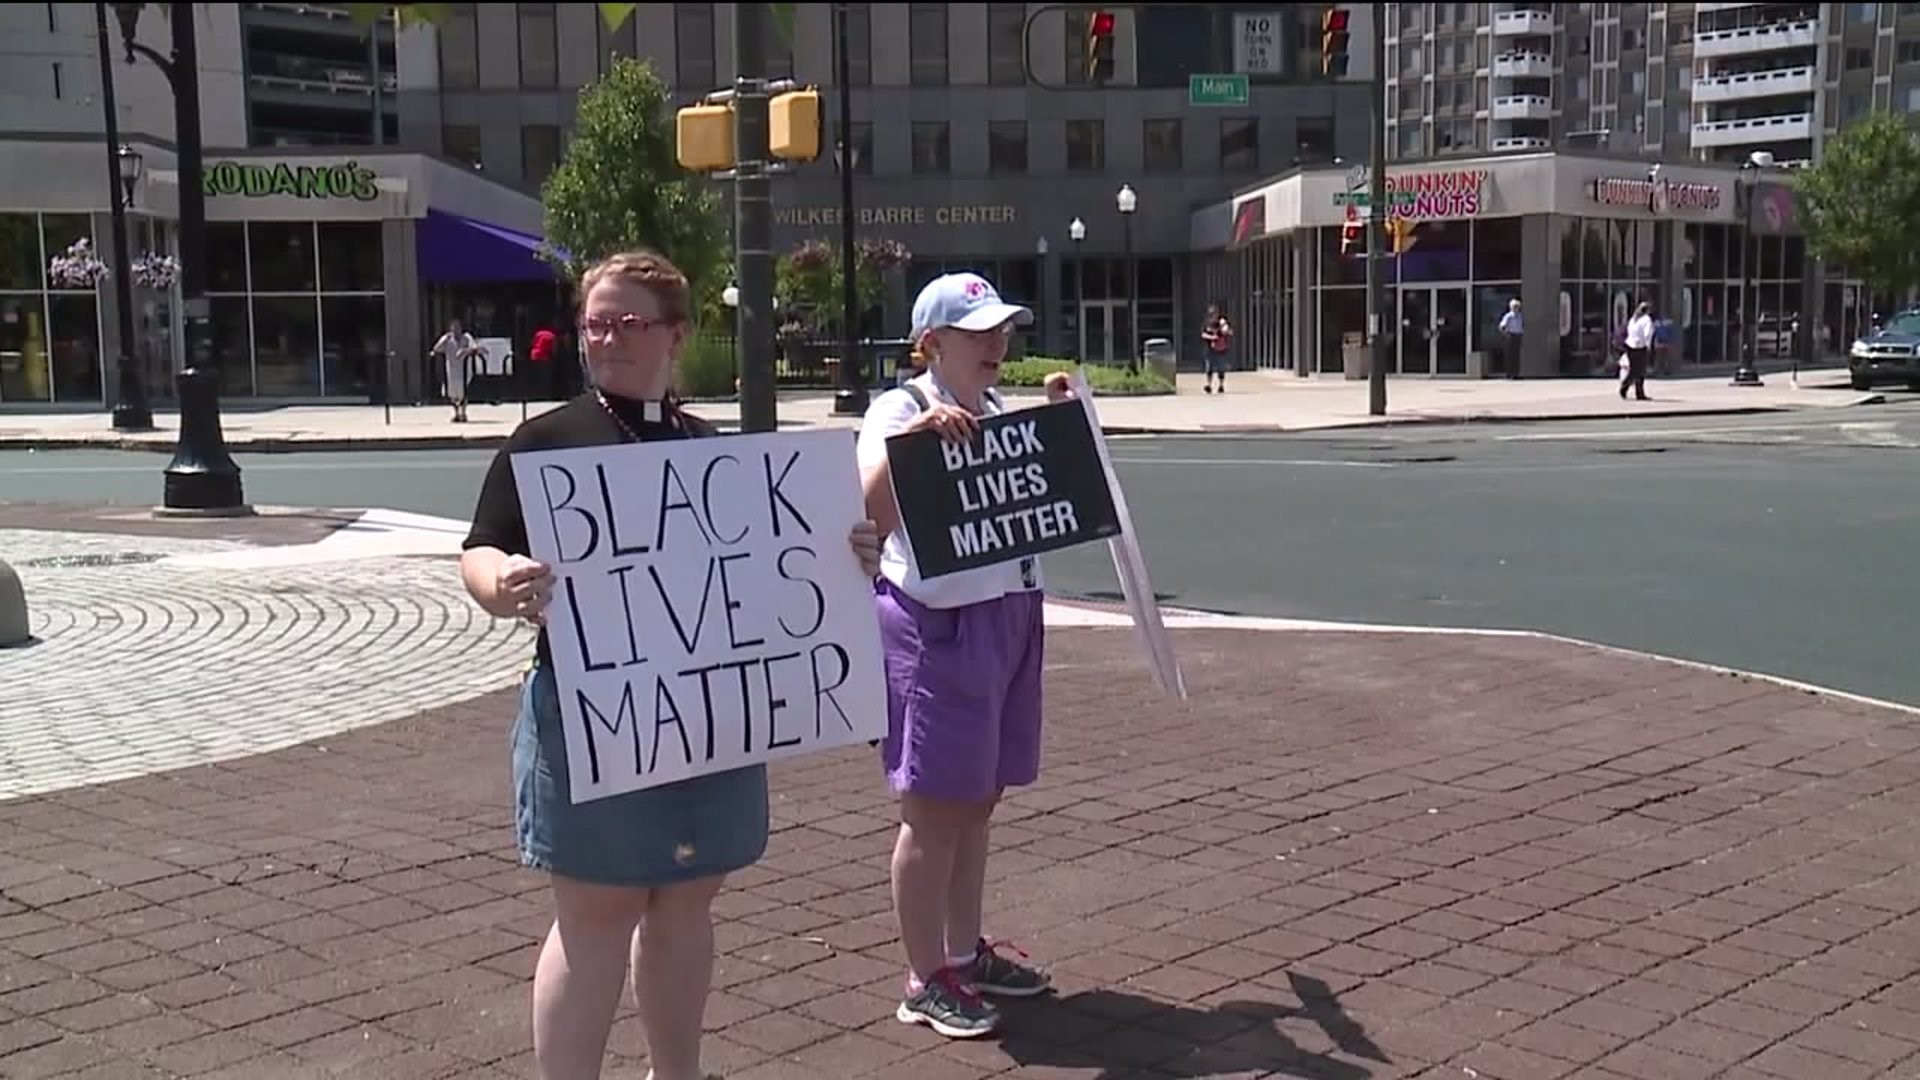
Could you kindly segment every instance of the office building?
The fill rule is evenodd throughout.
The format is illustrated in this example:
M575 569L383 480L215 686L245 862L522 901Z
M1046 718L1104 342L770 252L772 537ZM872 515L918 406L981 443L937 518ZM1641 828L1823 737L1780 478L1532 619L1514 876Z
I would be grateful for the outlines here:
M1822 141L1872 108L1920 111L1920 4L1609 3L1385 4L1392 237L1390 324L1399 328L1391 359L1398 374L1485 375L1503 367L1505 344L1495 327L1509 300L1522 299L1525 322L1520 370L1527 375L1608 374L1614 336L1635 304L1647 300L1674 322L1671 369L1736 362L1748 320L1757 361L1839 354L1891 301L1807 257L1783 171L1817 160ZM1362 374L1364 174L1312 166L1284 175L1196 218L1196 234L1229 253L1207 264L1215 289L1235 294L1256 363L1310 374Z

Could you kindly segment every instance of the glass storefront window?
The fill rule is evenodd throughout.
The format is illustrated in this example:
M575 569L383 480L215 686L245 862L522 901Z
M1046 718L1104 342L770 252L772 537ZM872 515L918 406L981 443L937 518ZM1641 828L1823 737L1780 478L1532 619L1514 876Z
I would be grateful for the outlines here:
M0 214L0 290L40 290L43 286L44 263L41 256L39 230L34 214Z
M358 395L370 394L385 362L386 343L384 298L380 296L342 296L321 299L321 333L325 388L330 395Z
M1480 219L1473 223L1473 279L1480 282L1517 280L1521 275L1523 265L1523 232L1522 219L1518 217Z
M252 222L247 225L252 290L256 293L293 292L313 292L316 288L316 261L313 223Z
M348 222L344 223L323 223L318 226L320 261L320 289L327 292L380 292L384 290L383 250L380 222Z
M228 396L251 396L254 392L251 324L248 301L245 296L211 296L209 300L210 322L214 348L221 375L221 393Z
M320 392L319 351L319 317L315 298L311 296L256 296L253 300L254 361L256 393L266 397L315 395Z
M81 239L91 239L92 230L89 216L85 214L46 214L41 216L45 258L49 260L54 256L64 253L69 246ZM109 244L94 241L96 257L105 258ZM45 262L40 268L44 272Z
M246 225L237 223L215 223L208 226L206 236L209 270L208 293L245 293L248 288L248 255Z
M55 399L63 401L102 401L102 389L98 303L92 292L51 293L48 298L52 377Z
M48 376L48 347L43 308L43 294L37 292L29 294L0 295L0 401L49 401L52 389Z

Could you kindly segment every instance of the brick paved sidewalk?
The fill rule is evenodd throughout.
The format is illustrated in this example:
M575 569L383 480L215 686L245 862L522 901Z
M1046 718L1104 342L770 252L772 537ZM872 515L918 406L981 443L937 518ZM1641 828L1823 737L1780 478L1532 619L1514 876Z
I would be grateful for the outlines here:
M1184 632L1181 643L1197 698L1186 708L1154 701L1125 631L1067 630L1053 635L1048 781L1018 797L996 835L992 927L1057 967L1058 997L1017 1005L1000 1041L955 1045L890 1018L899 971L887 900L888 800L867 753L843 753L775 768L778 831L770 857L726 892L710 1064L733 1078L1215 1077L1758 1078L1844 1080L1920 1069L1920 832L1920 737L1911 718L1735 678L1542 641L1470 637ZM0 1077L489 1078L527 1076L526 984L544 922L539 883L510 863L506 695L269 756L0 805ZM642 1045L630 1008L615 1028L616 1076L643 1076Z

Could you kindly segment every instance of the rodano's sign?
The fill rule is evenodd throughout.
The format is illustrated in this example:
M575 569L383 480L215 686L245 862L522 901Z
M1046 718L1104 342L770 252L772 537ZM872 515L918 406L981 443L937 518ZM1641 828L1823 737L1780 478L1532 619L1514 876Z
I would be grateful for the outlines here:
M331 165L241 163L229 160L211 164L204 170L203 187L204 195L257 197L284 196L305 199L345 199L371 201L379 197L376 173L352 161Z

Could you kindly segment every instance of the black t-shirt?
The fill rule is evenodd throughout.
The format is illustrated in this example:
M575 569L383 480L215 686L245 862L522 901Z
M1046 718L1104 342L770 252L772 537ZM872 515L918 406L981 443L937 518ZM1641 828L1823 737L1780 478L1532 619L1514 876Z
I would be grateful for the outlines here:
M522 423L496 454L487 471L463 548L493 547L512 555L532 556L510 456L525 451L613 445L634 440L652 441L711 436L718 433L710 424L669 404L658 412L660 419L646 419L643 403L609 394L604 398L592 390L555 409ZM538 634L537 655L542 664L551 662L551 652L545 628Z

